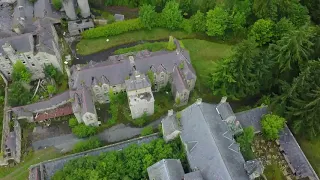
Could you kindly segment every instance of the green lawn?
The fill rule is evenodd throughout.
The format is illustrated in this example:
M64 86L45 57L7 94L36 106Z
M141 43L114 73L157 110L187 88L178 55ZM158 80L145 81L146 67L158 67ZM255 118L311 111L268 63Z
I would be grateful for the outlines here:
M195 33L189 34L188 33L181 31L170 31L165 29L155 28L157 29L150 30L146 30L130 32L119 35L106 38L86 39L82 39L77 45L77 53L81 54L82 55L88 55L94 53L114 47L120 45L134 42L142 40L157 40L166 39L171 35L179 39L192 38L199 36L198 34L193 34ZM109 38L109 42L105 41Z
M319 177L320 177L320 140L319 138L312 141L311 141L304 139L296 137L299 144L304 152L304 153L308 159L313 168L316 172Z
M31 165L36 164L40 162L59 157L63 155L58 152L53 148L48 148L46 149L40 150L33 152L33 153L26 156L21 163L13 167L1 167L0 170L0 178L4 180L24 180L28 179L29 169L28 169Z
M225 57L230 54L232 46L227 44L222 44L203 40L193 39L182 40L185 47L189 50L193 67L195 68L197 74L197 78L196 89L203 99L206 101L212 102L212 101L220 98L213 96L211 91L209 81L210 83L210 75L213 71L214 66L215 66L214 62L219 60Z
M167 48L168 42L155 42L153 43L147 43L141 44L131 47L119 49L114 52L116 54L123 54L131 52L135 52L143 50L148 50L153 52L157 51L164 50Z

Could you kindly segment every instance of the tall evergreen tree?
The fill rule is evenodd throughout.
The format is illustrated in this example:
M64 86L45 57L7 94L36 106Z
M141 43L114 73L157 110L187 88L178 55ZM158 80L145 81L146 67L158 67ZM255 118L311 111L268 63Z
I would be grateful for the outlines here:
M279 64L280 69L281 71L290 70L294 67L303 66L307 61L312 51L312 48L313 44L311 41L312 34L309 28L310 27L304 27L297 30L293 31L287 34L286 34L275 44L270 45L272 56Z
M302 134L306 134L310 137L320 136L320 78L319 80L320 74L320 61L309 61L305 68L300 74L294 81L289 91L287 91L292 93L288 98L288 103L286 107L286 113L288 117L293 125L295 132Z
M256 94L260 91L263 83L267 78L270 71L271 66L267 58L261 58L261 53L256 43L252 41L246 40L236 46L232 55L217 64L215 70L212 75L212 87L214 94L225 95L229 96L233 98L238 98Z

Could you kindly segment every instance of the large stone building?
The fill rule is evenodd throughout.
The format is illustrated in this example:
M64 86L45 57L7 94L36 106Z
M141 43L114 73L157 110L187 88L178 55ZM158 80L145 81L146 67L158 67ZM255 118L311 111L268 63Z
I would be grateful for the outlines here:
M248 180L261 174L263 170L263 166L259 166L259 161L250 162L246 163L240 151L239 146L234 139L234 135L241 132L242 130L241 124L236 119L236 117L231 107L224 97L218 105L203 103L200 99L192 105L181 111L181 117L175 115L170 111L167 117L163 119L162 124L163 136L166 141L169 141L178 136L180 136L182 143L184 144L188 162L192 171L198 174L199 179L210 180L222 179L227 180L237 179L238 180ZM153 178L159 180L163 180L160 178Z
M1 4L0 11L2 11L4 18L0 20L0 25L5 28L0 30L0 71L6 78L10 79L12 74L13 66L19 59L32 73L32 79L36 79L44 77L43 69L45 65L51 64L61 70L61 59L60 50L58 42L58 35L53 25L54 19L58 20L59 16L52 12L50 4L48 0L38 0L33 4L26 0L18 0L16 6L10 10L11 6L5 3Z
M128 99L132 117L134 119L142 116L143 114L152 115L154 111L154 99L152 91L158 91L170 84L172 93L174 97L177 106L183 105L188 102L190 91L192 91L195 85L196 79L196 75L191 63L189 54L185 49L181 48L179 43L176 39L177 51L166 51L150 52L146 50L132 54L126 54L111 56L105 61L100 63L91 62L85 66L75 65L70 70L69 85L71 92L87 88L92 93L92 102L107 103L109 102L109 92L111 91L115 94L122 92L127 92ZM86 114L86 109L94 109L94 107L88 108L80 108L78 118L83 117L81 114ZM84 105L85 101L79 101L81 106L94 106L94 103L90 103L89 105ZM87 121L85 116L85 119L78 119L80 122ZM97 119L95 124L98 124Z

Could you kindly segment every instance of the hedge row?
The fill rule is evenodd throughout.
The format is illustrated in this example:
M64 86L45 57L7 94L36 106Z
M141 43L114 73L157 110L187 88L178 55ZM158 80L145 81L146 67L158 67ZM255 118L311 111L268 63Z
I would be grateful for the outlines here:
M144 27L139 18L135 19L132 19L124 21L121 21L110 24L103 26L94 28L83 32L82 35L83 38L88 39L103 37L105 37L117 35L127 32L136 30L140 30L144 28Z

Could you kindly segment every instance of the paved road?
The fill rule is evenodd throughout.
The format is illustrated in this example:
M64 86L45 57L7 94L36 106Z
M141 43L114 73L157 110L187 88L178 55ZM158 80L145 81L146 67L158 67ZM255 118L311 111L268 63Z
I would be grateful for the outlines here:
M143 128L130 127L130 126L123 124L119 124L117 125L112 127L98 134L97 136L100 140L109 142L110 143L117 142L132 138L138 136L141 132ZM75 144L80 141L81 141L85 140L83 139L78 138L72 134L68 134L66 135L58 136L45 139L33 142L32 146L35 150L44 148L45 147L53 146L58 149L62 152L66 152L71 151L74 145ZM162 118L159 119L149 124L149 126L154 126L152 127L157 128L160 123Z

